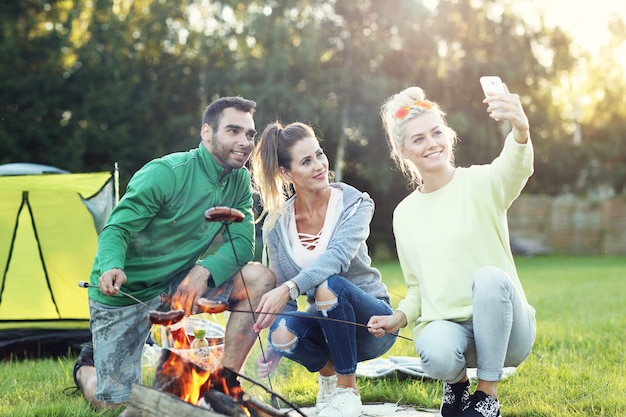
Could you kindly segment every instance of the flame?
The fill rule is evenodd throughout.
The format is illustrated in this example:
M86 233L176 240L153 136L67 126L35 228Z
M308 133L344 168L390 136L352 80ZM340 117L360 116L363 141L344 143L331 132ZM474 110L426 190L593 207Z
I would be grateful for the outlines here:
M155 376L153 387L176 396L188 403L195 405L202 399L209 390L215 389L230 397L237 402L245 414L249 417L250 412L247 406L241 402L245 393L238 383L232 384L233 375L231 370L226 371L220 366L223 355L223 338L215 337L206 339L210 346L191 349L191 343L194 337L186 333L185 327L182 321L169 326L152 326L155 330L154 334L164 334L169 347L164 347ZM180 307L173 304L173 308Z
M226 394L230 396L236 400L240 400L244 393L240 386L235 386L233 387L229 386L227 378L218 376L220 375L214 375L217 377L213 384L213 386L217 387L219 385L220 390Z
M176 354L171 353L162 361L158 369L157 378L154 385L161 390L172 393L186 402L196 405L199 399L207 388L209 379L211 375L210 371L204 369L186 360L182 357Z
M178 353L169 349L164 349L155 376L153 387L161 391L170 393L191 404L196 405L207 392L219 391L228 396L238 403L245 415L251 416L250 410L243 399L245 393L235 380L233 371L220 367L211 371L193 362Z
M173 310L179 309L183 309L184 311L184 307L183 304L179 301L172 301L172 303L170 305Z
M171 331L173 346L176 349L189 349L191 341L189 337L186 333L184 328L181 323L179 327L172 330Z
M232 373L224 368L220 368L211 375L212 383L210 384L212 389L220 391L234 399L235 401L240 402L240 407L246 416L250 417L251 415L248 407L241 402L244 392L240 385L229 385L229 379L227 375Z

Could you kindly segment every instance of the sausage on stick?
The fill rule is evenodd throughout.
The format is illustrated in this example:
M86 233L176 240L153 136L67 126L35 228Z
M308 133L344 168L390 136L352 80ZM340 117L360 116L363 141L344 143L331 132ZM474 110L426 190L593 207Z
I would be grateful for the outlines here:
M222 206L213 207L205 211L204 215L206 221L211 222L242 222L245 218L244 214L240 211L236 209L228 207Z
M149 305L130 294L118 289L119 293L133 300L147 309L150 310L148 317L151 323L168 326L178 322L184 317L184 310L180 309L163 312L157 311L151 308ZM82 288L99 288L98 286L92 285L84 281L79 281L78 286Z

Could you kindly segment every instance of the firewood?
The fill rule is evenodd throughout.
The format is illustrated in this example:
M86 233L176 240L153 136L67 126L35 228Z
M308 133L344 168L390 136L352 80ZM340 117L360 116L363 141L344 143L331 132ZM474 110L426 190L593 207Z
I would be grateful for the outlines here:
M123 415L125 417L224 417L223 415L211 410L205 409L186 402L182 400L174 395L141 385L133 385L127 407Z
M247 417L242 408L242 403L236 400L232 397L222 392L215 389L211 389L206 392L203 398L211 407L215 411L229 417Z
M245 393L242 397L242 401L250 411L251 415L256 414L256 417L284 417L288 416L288 412L283 412L253 397L249 394Z
M207 370L190 361L171 349L162 349L152 386L157 390L167 392L175 395L182 399L186 399L184 395L189 395L188 388L192 375L201 375L208 379L210 374ZM208 388L208 380L205 386L198 387L200 391L194 401Z

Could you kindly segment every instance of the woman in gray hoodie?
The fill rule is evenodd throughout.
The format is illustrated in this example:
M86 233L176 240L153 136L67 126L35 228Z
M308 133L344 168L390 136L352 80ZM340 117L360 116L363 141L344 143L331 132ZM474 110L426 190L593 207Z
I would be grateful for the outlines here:
M263 296L257 309L256 332L270 326L270 347L257 362L260 378L274 371L282 355L299 363L312 372L319 372L319 391L316 405L319 417L355 417L360 414L362 405L356 382L356 368L358 362L379 357L390 349L397 336L389 333L380 340L370 334L365 326L372 315L392 314L389 295L378 270L372 266L366 243L375 205L369 195L343 183L330 183L328 161L311 127L298 121L283 127L276 121L265 129L252 157L253 175L264 209L261 218L266 216L263 228L264 252L269 259L269 267L275 273L277 287ZM298 311L297 298L305 294L309 305L306 311Z

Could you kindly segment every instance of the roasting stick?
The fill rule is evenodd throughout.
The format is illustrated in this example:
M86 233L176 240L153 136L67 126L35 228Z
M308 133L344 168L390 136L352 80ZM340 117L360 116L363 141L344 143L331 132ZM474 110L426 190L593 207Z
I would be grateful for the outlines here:
M327 317L317 316L306 316L313 319L348 324L360 327L368 328L372 328L365 324L344 320ZM278 316L282 315L287 316L296 316L296 313L287 312L275 313L259 311L258 313L263 314L274 315ZM403 336L397 333L387 332L384 333L396 335L399 339L400 338L410 341L414 341L410 337ZM239 310L229 309L229 311L234 312L248 312L244 310Z
M256 315L253 311L254 309L251 302L248 290L242 269L243 265L240 264L234 244L230 232L229 225L234 222L242 222L245 217L243 213L235 208L223 207L214 207L205 211L204 215L207 222L212 222L219 221L225 226L225 230L228 236L235 260L236 263L239 267L239 272L241 276L243 285L249 305L252 316L255 323L256 321ZM270 388L272 405L274 408L279 409L278 397L273 391L270 374L267 375L268 383ZM260 333L258 333L257 338L264 361L266 360L265 350L261 338Z
M133 300L150 311L148 317L151 323L155 324L168 326L178 322L184 318L184 310L180 309L176 310L172 310L165 312L158 311L152 308L147 304L129 293L118 289L119 293ZM82 288L99 288L98 286L90 284L84 281L79 281L78 286Z
M197 303L200 310L206 313L216 313L226 311L244 313L255 313L245 310L229 309L227 304L212 303L208 299L200 298ZM371 327L361 323L327 317L315 316L309 316L310 318L319 320L330 321L340 323L348 324L361 327L369 328ZM258 313L278 316L282 315L287 316L296 316L297 314L293 312L284 312L276 313L261 311L256 312ZM412 339L396 333L386 332L389 334L393 334L400 338L411 341Z
M155 310L154 309L144 302L140 300L131 294L121 290L122 289L118 289L118 292L123 295L133 300L146 308L151 311ZM99 286L89 284L88 282L82 281L78 281L78 286L84 288L99 288Z
M308 417L300 408L287 399L281 395L275 392L249 377L243 374L241 374L229 368L231 372L236 374L242 378L258 386L262 387L265 391L278 398L279 398L286 404L299 414L304 417ZM273 408L278 409L277 406ZM243 394L247 396L249 394ZM255 404L258 406L259 404Z

